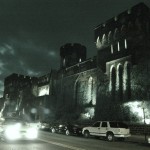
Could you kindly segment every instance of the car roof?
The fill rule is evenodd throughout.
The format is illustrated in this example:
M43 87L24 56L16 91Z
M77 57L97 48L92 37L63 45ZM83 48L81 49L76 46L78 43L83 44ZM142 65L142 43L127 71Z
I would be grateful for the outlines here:
M8 121L9 123L9 121L12 122L10 121L15 122L24 122L24 120L20 118L16 118L12 117L10 118L4 118L4 121Z

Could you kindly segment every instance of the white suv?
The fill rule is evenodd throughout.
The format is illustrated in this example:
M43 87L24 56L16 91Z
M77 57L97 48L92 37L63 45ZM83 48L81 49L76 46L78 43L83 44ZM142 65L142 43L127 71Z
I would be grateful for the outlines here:
M99 136L106 137L108 141L113 141L115 137L118 138L122 139L122 140L127 137L131 136L130 133L130 131L127 125L122 122L110 121L98 121L96 122L91 126L85 127L84 127L82 131L82 133L84 136L85 137L89 137L90 135L98 137L96 136Z

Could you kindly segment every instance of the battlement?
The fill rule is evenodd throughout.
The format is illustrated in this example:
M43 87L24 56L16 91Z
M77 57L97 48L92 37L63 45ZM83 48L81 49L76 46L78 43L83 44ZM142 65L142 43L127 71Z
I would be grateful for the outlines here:
M123 39L129 40L135 37L138 37L138 35L145 34L149 33L150 31L149 27L150 19L150 11L148 7L143 3L140 3L129 9L110 19L104 23L101 24L96 27L94 31L95 31L95 42L96 46L98 49L102 49L108 46L116 44L119 41Z
M79 62L85 61L86 59L86 47L82 45L77 43L71 44L72 43L68 43L66 44L60 48L60 53L61 59L60 66L61 68L65 68L76 64Z
M15 86L17 82L18 83L32 83L37 81L37 78L35 77L27 76L19 74L14 73L5 78L4 86L5 85L6 86L11 84L12 86L13 82Z
M72 75L83 72L88 70L93 69L97 67L96 62L97 64L97 60L96 57L92 57L94 58L90 58L84 61L85 62L80 62L74 65L58 71L58 78L61 78L63 74L63 77L71 76Z

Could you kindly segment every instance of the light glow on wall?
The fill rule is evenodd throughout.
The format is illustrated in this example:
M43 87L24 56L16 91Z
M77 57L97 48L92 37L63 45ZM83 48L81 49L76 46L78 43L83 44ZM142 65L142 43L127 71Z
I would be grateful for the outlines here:
M123 105L126 107L128 106L130 110L131 113L132 111L133 115L135 115L138 119L139 117L140 123L144 123L144 114L145 116L145 122L146 124L150 124L150 102L144 102L144 105L142 101L136 101L132 102L128 102Z
M87 99L86 103L88 103L92 102L93 105L96 105L96 89L94 88L95 82L93 78L91 76L88 81L88 85L87 88L88 86L87 91Z
M92 101L93 92L92 94L93 90L93 78L91 76L88 81L88 86L87 91L88 89L87 96L87 102L88 104L91 100Z
M122 66L120 62L117 66L117 73L116 86L116 90L119 91L119 89L121 82L120 80L123 78L122 73L123 75L123 70L121 70L122 68ZM121 71L122 71L122 72L121 73ZM121 78L120 79L120 77L121 77Z
M86 108L85 111L85 113L82 113L81 116L82 119L92 119L93 118L95 113L95 109L92 107L88 108Z
M49 85L44 85L46 86L39 87L38 89L39 93L38 91L38 96L50 95L49 94Z

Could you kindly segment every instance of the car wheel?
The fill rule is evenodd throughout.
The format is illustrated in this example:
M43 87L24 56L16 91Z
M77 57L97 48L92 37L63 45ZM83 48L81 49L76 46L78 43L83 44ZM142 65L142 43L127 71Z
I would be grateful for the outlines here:
M54 127L53 129L52 127L51 132L54 133L56 132Z
M84 137L87 138L91 135L90 134L89 131L84 131Z
M114 141L114 134L112 133L107 133L107 140L110 142Z
M70 131L68 130L66 130L65 134L68 135L70 135Z

